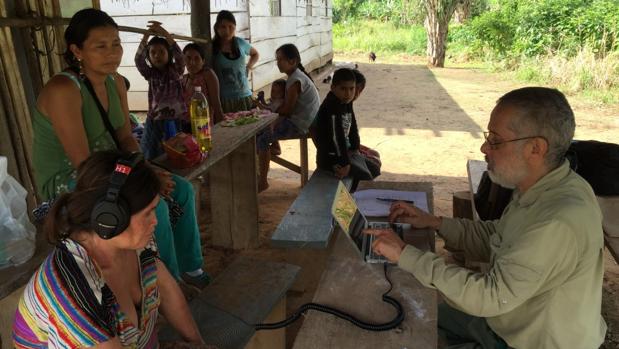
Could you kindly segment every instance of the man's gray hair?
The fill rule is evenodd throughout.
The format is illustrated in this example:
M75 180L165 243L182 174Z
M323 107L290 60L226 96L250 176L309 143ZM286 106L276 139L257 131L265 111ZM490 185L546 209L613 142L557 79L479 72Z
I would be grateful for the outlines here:
M558 167L564 161L566 153L574 136L575 126L574 114L565 96L559 90L541 87L525 87L507 93L497 101L497 105L505 106L509 105L518 109L517 117L512 120L509 127L520 137L539 136L545 138L548 143L548 152L545 157L546 165L551 169Z

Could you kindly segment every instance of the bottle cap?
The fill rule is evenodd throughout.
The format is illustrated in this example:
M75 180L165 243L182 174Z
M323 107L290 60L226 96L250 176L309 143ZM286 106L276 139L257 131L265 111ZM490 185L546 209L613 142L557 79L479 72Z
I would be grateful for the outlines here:
M194 89L195 92L201 92L201 86L195 86Z

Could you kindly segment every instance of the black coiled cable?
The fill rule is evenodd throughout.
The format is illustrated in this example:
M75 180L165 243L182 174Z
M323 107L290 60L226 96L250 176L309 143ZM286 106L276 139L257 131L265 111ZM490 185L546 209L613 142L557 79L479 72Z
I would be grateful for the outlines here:
M387 273L389 263L384 263L384 271L385 277L391 287L381 296L383 301L390 304L396 308L397 314L395 318L388 322L376 324L362 321L349 314L334 308L325 305L314 303L307 303L301 306L288 318L280 322L256 324L254 325L256 330L270 330L285 327L296 321L308 310L315 310L334 315L350 322L356 326L369 331L385 331L390 330L400 325L403 321L405 317L403 308L399 301L388 295L391 292L393 285Z

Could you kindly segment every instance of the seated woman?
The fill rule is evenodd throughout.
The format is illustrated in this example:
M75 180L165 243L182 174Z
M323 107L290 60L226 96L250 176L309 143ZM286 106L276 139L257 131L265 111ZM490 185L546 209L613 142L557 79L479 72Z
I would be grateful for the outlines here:
M73 189L76 169L93 151L116 149L132 152L139 151L139 147L131 132L126 87L123 79L117 72L123 53L116 22L104 12L94 9L83 9L73 16L64 34L67 50L64 56L70 68L51 78L40 92L33 114L34 141L33 146L33 164L38 192L41 198L48 200ZM208 275L201 270L203 259L201 252L199 232L195 212L195 203L193 187L187 180L158 169L159 178L163 183L160 194L167 200L160 200L156 210L158 222L155 232L155 236L161 258L174 277L178 279L182 277L186 281L199 287L205 286L209 280ZM172 207L174 214L169 215Z
M257 136L257 144L260 169L258 191L266 190L269 186L267 178L270 164L271 145L279 140L300 136L308 133L309 128L314 120L320 106L320 100L317 88L302 64L301 57L297 48L294 44L285 44L276 49L276 58L278 69L287 75L284 103L276 111L280 116L272 128L266 130Z
M107 348L131 347L136 348L152 348L158 346L155 326L159 310L184 340L199 346L203 342L180 288L158 257L152 239L157 220L155 210L159 200L160 181L152 168L143 161L139 153L121 153L117 151L95 152L78 167L75 189L58 197L46 218L44 231L55 247L28 283L19 302L13 326L13 345L18 348L76 348L80 347Z

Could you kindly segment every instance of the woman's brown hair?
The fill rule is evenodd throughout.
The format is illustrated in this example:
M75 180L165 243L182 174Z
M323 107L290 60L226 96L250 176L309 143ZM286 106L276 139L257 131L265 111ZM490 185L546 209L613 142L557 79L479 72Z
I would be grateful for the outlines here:
M94 152L90 157L81 163L77 170L76 186L72 192L61 195L54 203L45 219L44 231L51 243L55 243L60 240L66 239L73 232L83 230L87 231L92 230L90 220L92 211L96 203L104 197L108 189L111 176L119 159L128 158L129 154L115 150ZM127 202L131 216L140 211L150 204L160 190L160 182L158 177L151 167L142 160L132 170L120 190L119 196Z

